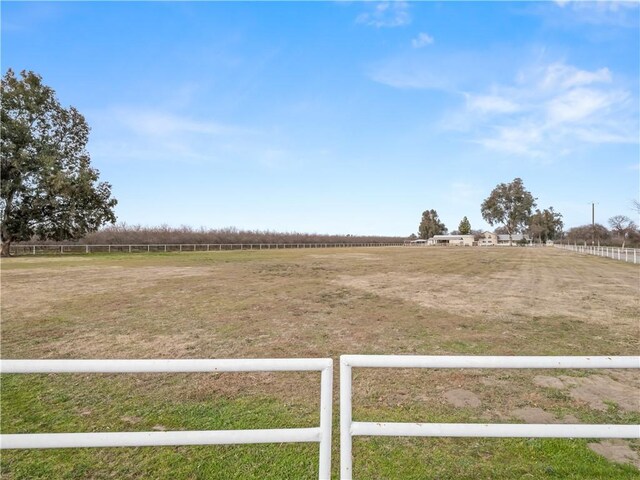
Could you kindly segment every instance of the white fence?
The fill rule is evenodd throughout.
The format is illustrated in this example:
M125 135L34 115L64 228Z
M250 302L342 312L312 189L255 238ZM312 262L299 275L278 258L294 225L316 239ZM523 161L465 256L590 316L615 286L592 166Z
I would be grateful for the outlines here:
M556 244L555 247L579 253L593 255L632 263L637 264L640 260L640 250L631 248L608 247L604 246L590 246Z
M157 253L180 252L203 252L237 250L260 250L283 249L326 248L372 247L403 246L401 242L395 243L236 243L214 244L144 244L80 245L12 245L9 252L13 255L65 254L114 253Z
M238 372L261 371L321 371L320 426L313 428L189 431L10 434L0 434L0 449L29 449L99 447L158 446L319 442L319 479L331 478L331 444L333 361L329 358L317 359L128 360L0 360L0 374L54 373L151 373ZM352 417L352 371L353 367L376 368L449 368L570 369L640 368L640 356L596 357L536 356L453 356L341 355L340 360L340 479L347 480L352 479L352 436L493 437L558 438L640 438L640 425L584 424L494 424L353 422Z
M551 369L562 368L640 368L640 356L620 357L551 357L449 356L347 355L341 355L340 360L340 479L350 480L352 476L352 436L417 436L440 437L528 437L581 438L640 438L640 425L613 425L497 424L410 423L356 422L352 420L352 367L381 368L514 368L522 369L537 368Z
M30 449L96 447L167 446L190 445L281 443L319 442L319 476L321 480L330 478L331 465L332 393L333 371L333 359L227 359L209 360L205 359L181 360L0 360L0 372L17 374L38 373L145 373L242 372L265 371L321 371L320 410L320 426L315 428L302 428L239 430L132 432L0 434L0 449Z

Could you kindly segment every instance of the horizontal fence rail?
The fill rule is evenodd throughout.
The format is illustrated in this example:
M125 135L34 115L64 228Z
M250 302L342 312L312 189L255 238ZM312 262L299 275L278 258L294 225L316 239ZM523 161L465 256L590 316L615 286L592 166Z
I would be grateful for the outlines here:
M206 244L147 244L75 245L11 245L10 250L11 255L79 254L102 253L158 253L181 252L200 252L242 250L302 249L309 248L334 248L377 247L402 246L402 242L390 242L384 243L366 242L358 243L228 243Z
M578 253L591 255L623 261L636 264L640 261L640 249L601 246L597 246L561 244L556 244L555 247L558 248L571 251Z
M297 428L240 430L133 432L6 434L0 435L0 449L37 449L91 447L123 447L236 444L319 442L319 479L330 479L331 463L332 392L333 372L333 360L328 358L317 359L225 359L133 360L0 360L0 373L7 374L51 373L174 373L219 372L290 371L321 371L320 406L320 426L315 428Z
M352 367L377 368L496 368L519 369L567 369L640 368L640 356L599 357L547 356L452 356L342 355L340 359L340 479L345 480L351 479L353 474L352 443L353 436L411 436L434 437L492 437L559 438L640 438L640 425L596 425L502 424L409 423L355 422L352 419Z

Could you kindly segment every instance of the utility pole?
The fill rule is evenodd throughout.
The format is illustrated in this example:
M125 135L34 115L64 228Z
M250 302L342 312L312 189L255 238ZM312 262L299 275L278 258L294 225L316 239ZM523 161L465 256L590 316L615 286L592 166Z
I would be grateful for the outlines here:
M592 203L592 245L594 245L595 241L595 204L593 201Z
M592 245L595 245L596 230L595 223L595 202L591 202L592 218ZM598 239L598 247L599 245L599 237Z

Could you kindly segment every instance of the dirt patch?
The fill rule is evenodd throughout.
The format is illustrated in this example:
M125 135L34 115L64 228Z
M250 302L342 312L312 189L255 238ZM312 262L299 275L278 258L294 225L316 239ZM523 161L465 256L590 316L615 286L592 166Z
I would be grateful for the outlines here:
M637 273L627 271L623 277L604 277L591 280L579 277L580 272L572 272L557 268L539 268L532 257L508 270L477 275L458 273L437 273L396 271L361 275L342 275L336 279L336 283L342 286L417 303L422 306L468 317L501 317L507 316L538 318L544 316L576 318L591 323L611 325L622 324L637 329L637 319L640 314L640 302L637 295Z
M210 276L213 272L211 267L179 267L173 266L128 268L116 266L83 266L52 269L45 268L34 270L20 270L2 271L2 298L3 312L10 312L14 309L20 309L22 316L32 314L40 316L46 311L54 308L56 303L66 301L82 295L110 294L148 286L153 286L163 281L169 281L187 277Z
M556 419L554 415L545 411L540 408L534 407L527 407L512 411L510 415L521 420L527 423L536 424L547 424L556 423Z
M380 255L371 254L363 253L337 253L335 254L313 254L309 256L312 258L323 259L352 260L362 260L369 261L382 259Z
M540 375L533 378L533 383L542 387L564 390L574 399L586 403L593 409L605 411L609 408L606 402L612 402L623 411L634 412L640 411L640 378L630 372L622 373L617 372L610 375L617 375L617 380L608 375L598 374L585 377L574 377L565 375L558 377L544 376Z
M561 380L556 377L552 377L548 376L539 375L534 377L533 381L535 385L542 387L549 388L561 389L566 388L564 384Z
M470 391L462 389L453 389L455 390L450 390L444 393L444 398L449 404L459 408L469 407L474 408L481 406L481 400L477 395Z
M135 425L139 423L143 420L142 417L134 416L123 416L119 419L123 422L130 425Z
M633 386L619 382L605 375L593 375L588 377L574 377L564 376L560 377L564 384L569 386L568 394L574 399L588 403L591 408L602 411L606 411L609 408L605 402L614 402L622 411L636 412L640 411L640 398L638 386Z
M587 444L589 448L596 453L603 456L609 460L614 462L631 464L640 470L640 455L635 451L630 448L628 441L614 439L610 440L606 440L596 443Z

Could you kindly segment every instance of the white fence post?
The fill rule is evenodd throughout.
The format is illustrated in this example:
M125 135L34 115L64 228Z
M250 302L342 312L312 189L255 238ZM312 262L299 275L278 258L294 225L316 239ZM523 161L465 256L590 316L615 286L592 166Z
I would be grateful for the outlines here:
M352 371L351 367L346 361L345 356L340 356L340 398L339 396L340 405L340 480L352 480L352 438L351 434L352 416Z

